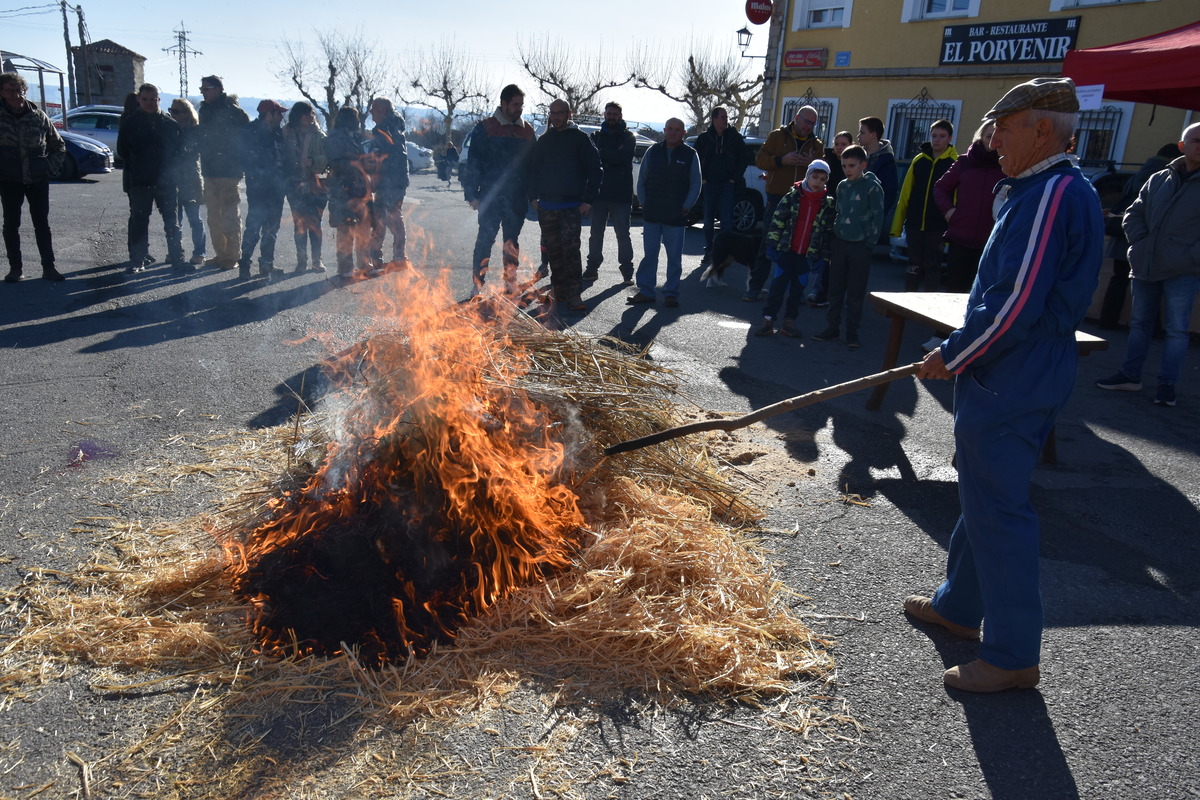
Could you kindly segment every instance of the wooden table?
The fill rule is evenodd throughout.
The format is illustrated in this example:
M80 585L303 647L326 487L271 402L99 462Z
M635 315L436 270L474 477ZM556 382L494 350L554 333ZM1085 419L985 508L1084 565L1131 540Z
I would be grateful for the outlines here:
M945 336L961 326L964 319L968 294L953 293L892 292L871 292L869 298L876 310L891 320L890 332L882 369L887 370L896 366L902 344L905 322L910 319L933 329L938 335ZM1085 356L1092 352L1107 349L1109 343L1104 339L1076 330L1076 339L1080 355ZM867 410L879 410L890 384L884 383L874 389L867 402ZM1044 460L1053 463L1056 459L1055 437L1052 430L1043 453Z

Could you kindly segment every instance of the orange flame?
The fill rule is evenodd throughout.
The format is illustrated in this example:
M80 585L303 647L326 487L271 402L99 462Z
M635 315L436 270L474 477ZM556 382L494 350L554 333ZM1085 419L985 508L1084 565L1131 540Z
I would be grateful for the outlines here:
M448 275L432 284L413 269L359 286L382 331L333 361L329 370L338 388L325 402L335 427L324 463L301 490L276 499L269 517L245 537L233 578L235 589L256 609L255 630L270 649L295 642L311 652L335 653L345 644L359 647L363 660L380 662L423 651L518 588L568 566L583 519L576 494L567 484L570 448L583 437L565 402L536 400L518 386L527 369L524 354L504 330L515 309L498 298L456 307L449 302Z

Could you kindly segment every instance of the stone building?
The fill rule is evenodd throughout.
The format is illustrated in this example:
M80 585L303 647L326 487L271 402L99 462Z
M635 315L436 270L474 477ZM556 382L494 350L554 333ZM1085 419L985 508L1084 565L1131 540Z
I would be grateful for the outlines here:
M78 105L105 104L123 106L125 96L144 82L144 69L145 57L109 39L105 39L82 46L71 47L75 67L76 95Z

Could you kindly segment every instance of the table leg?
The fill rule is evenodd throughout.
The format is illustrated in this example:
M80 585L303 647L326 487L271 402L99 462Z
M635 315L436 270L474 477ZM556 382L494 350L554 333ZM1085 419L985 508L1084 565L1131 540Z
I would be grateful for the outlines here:
M905 324L905 318L898 314L889 314L891 321L889 337L883 363L882 372L891 369L896 366L902 341ZM866 409L874 411L879 409L890 384L885 382L874 389L867 402Z

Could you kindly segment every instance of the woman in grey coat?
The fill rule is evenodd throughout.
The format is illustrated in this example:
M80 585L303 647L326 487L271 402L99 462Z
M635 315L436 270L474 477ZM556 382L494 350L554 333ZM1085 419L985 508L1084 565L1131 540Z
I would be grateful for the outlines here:
M323 239L321 221L329 198L322 177L328 169L325 144L327 135L318 127L315 111L308 102L297 102L291 108L283 133L288 172L288 199L293 221L297 260L296 272L301 273L309 268L308 254L311 245L311 269L315 272L325 272L321 257Z
M202 266L206 258L206 234L200 215L200 208L203 201L203 181L200 165L198 115L193 105L185 98L176 98L171 104L169 112L172 118L180 126L180 152L175 167L174 173L178 196L178 208L179 226L182 232L184 216L188 219L193 248L190 264L197 267Z

